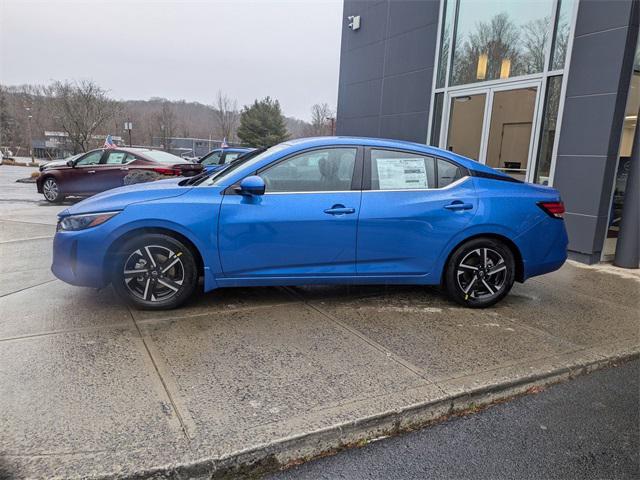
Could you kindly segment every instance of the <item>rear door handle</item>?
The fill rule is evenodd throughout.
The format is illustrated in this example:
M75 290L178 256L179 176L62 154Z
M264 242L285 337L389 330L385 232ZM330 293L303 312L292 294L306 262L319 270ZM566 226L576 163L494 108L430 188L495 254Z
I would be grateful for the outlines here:
M332 215L338 215L351 214L355 213L355 208L345 207L346 206L339 204L337 204L332 207L324 210L324 213Z
M90 170L86 172L89 174L93 174L97 172L94 170Z
M127 167L121 167L120 170L124 171L128 171L130 169Z
M464 203L460 201L455 201L450 204L444 206L445 209L456 211L465 210L469 210L473 208L473 205L470 203Z

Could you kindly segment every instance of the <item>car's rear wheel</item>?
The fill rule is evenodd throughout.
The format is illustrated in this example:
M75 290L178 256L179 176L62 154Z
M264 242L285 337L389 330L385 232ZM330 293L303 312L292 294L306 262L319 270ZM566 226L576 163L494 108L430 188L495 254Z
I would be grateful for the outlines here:
M140 309L159 310L176 308L185 302L195 291L198 279L197 265L193 252L182 242L170 236L161 234L143 234L124 243L118 250L112 273L112 283L117 293L130 304Z
M444 282L449 296L458 303L467 307L480 308L488 307L497 303L508 294L512 287L515 279L515 261L513 253L508 246L498 240L491 238L477 238L460 245L452 255L447 265Z
M44 180L43 186L43 194L46 200L52 203L58 203L64 200L64 195L63 195L55 178L53 177L49 177Z

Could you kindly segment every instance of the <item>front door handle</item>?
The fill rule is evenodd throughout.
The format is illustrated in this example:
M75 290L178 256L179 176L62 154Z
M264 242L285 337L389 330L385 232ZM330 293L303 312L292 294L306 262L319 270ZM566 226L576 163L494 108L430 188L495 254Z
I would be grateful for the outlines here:
M473 205L470 203L464 203L460 201L455 201L450 204L444 206L445 209L456 211L467 210L473 209Z
M338 215L351 214L355 213L355 208L345 207L346 206L340 204L336 204L330 208L324 210L324 213L332 215Z
M89 174L93 174L97 172L94 170L90 170L86 172Z
M127 167L120 167L120 170L124 171L128 171L130 169Z

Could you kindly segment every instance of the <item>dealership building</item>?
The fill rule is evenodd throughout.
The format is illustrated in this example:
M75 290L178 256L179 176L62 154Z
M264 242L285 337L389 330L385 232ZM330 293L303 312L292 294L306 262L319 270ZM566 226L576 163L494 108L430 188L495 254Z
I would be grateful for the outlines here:
M433 145L465 155L522 180L559 188L567 210L565 217L570 240L570 257L588 264L610 259L631 247L637 257L640 214L638 177L631 166L638 163L637 152L632 156L640 99L640 56L638 50L639 1L630 0L374 0L363 1L345 0L336 130L337 134L400 139Z

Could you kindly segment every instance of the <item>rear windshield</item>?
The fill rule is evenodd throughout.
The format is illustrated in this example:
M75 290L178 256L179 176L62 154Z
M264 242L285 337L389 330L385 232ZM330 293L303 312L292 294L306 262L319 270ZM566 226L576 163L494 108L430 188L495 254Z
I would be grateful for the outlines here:
M157 162L171 164L182 163L186 163L185 160L175 155L171 154L167 152L155 150L145 151L144 154L147 158L148 157Z

